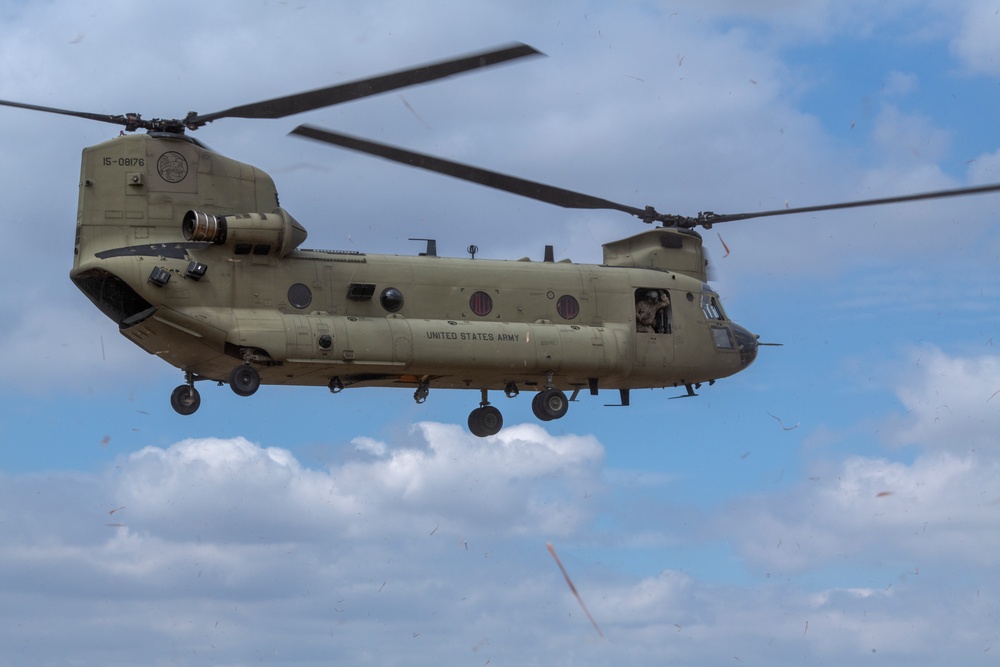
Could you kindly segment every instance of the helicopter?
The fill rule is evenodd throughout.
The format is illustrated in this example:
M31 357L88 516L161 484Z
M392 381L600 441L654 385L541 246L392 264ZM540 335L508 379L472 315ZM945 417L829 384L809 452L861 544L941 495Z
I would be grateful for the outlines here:
M408 388L419 405L427 400L431 389L479 390L481 400L468 416L469 431L480 438L497 434L503 426L503 413L488 399L491 391L513 398L528 391L534 416L544 422L563 418L582 391L618 390L620 406L629 406L631 389L684 387L681 397L697 396L698 389L748 368L758 356L759 337L730 319L710 283L700 228L733 221L1000 191L998 184L860 201L736 214L663 215L650 206L636 207L308 125L296 126L291 135L380 157L566 208L615 210L634 216L651 227L603 245L603 263L590 265L555 259L552 245L545 246L542 261L476 259L477 247L469 246L469 257L439 257L435 240L425 238L425 251L410 256L302 248L308 232L279 202L274 180L261 169L224 156L187 134L224 118L275 119L542 54L528 44L512 44L363 79L205 114L190 112L181 119L143 119L139 114L107 115L0 100L0 105L82 118L123 126L119 136L83 150L71 280L132 342L184 372L184 381L171 392L170 404L179 415L191 415L200 408L199 380L227 384L239 396L250 397L263 385L325 386L335 395L348 388L377 387Z

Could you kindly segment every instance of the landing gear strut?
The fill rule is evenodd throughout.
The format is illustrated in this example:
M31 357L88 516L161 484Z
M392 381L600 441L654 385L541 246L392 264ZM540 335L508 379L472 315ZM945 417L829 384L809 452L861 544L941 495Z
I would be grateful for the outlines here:
M487 389L482 390L482 400L479 408L474 409L470 414L468 420L468 426L471 433L478 437L485 437L494 435L500 431L503 425L503 418L501 412L495 407L490 404L487 397Z

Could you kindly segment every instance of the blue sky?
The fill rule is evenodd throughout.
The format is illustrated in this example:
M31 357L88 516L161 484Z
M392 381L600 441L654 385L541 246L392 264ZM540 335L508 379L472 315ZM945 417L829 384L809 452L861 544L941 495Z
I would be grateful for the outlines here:
M265 387L250 399L206 385L201 410L187 419L174 414L167 398L182 374L130 345L69 281L80 150L118 133L112 125L0 108L7 257L2 271L0 339L7 354L0 431L0 664L535 664L771 664L884 665L993 664L1000 645L1000 475L1000 278L996 196L726 224L705 232L727 314L771 343L749 370L681 401L674 390L635 391L629 408L602 407L618 396L582 397L561 421L537 424L524 397L498 400L508 426L494 440L469 437L464 423L479 394L433 390L427 403L415 406L409 392ZM176 118L300 91L519 40L548 56L277 121L222 120L198 131L200 141L273 175L285 206L309 231L308 247L411 254L421 250L409 237L434 237L442 255L461 256L471 242L490 258L540 257L545 243L577 262L600 262L601 244L636 232L640 223L615 212L569 211L285 136L304 121L659 211L733 213L1000 182L1000 15L992 2L742 2L530 3L363 3L17 3L0 6L0 98L87 111ZM545 547L552 543L606 639L596 634Z

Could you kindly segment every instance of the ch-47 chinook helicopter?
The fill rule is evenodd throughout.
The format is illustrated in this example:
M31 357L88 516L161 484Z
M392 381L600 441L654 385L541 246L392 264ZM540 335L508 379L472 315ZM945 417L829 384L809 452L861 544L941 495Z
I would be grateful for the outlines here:
M538 54L526 44L512 45L313 91L174 120L143 120L138 114L104 115L5 101L0 104L118 124L129 133L83 150L72 281L137 345L183 371L186 381L171 393L171 406L182 415L194 414L202 402L194 383L205 379L227 384L240 396L254 395L261 384L327 386L334 394L350 387L409 387L420 404L432 388L479 389L482 398L467 420L471 432L480 437L498 433L504 420L487 393L501 390L509 399L530 390L534 415L544 421L561 418L580 391L619 390L621 405L628 405L631 388L685 387L686 393L747 368L756 358L759 338L727 317L707 279L702 240L695 228L736 220L998 191L995 185L820 206L728 215L701 212L695 217L661 214L651 207L638 208L308 126L299 126L291 134L375 155L568 208L619 210L659 226L605 245L602 265L556 262L548 245L543 262L475 259L438 257L432 240L418 257L300 249L308 233L279 203L273 180L258 168L222 156L185 133L226 117L275 119Z

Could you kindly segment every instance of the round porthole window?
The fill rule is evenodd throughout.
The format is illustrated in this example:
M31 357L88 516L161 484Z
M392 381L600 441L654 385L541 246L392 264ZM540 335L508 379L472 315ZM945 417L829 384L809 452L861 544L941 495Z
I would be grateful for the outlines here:
M311 290L305 285L300 283L296 283L289 288L287 296L289 303L296 308L303 309L310 305L312 297Z
M570 295L563 295L558 300L556 306L558 314L565 319L574 319L579 315L580 309L577 299Z
M403 305L403 296L400 290L390 287L382 291L380 298L380 303L385 310L392 313L399 311Z
M486 293L482 291L477 291L470 296L470 308L475 314L482 317L486 316L491 312L493 305L492 298Z

